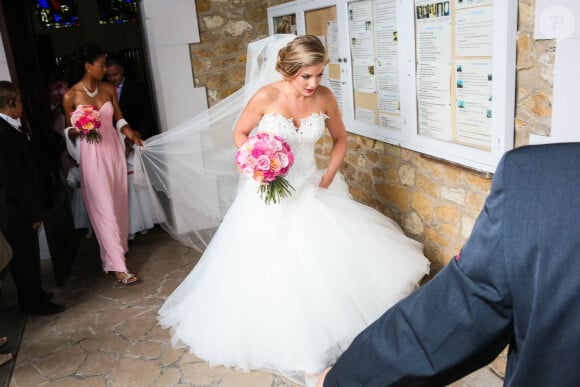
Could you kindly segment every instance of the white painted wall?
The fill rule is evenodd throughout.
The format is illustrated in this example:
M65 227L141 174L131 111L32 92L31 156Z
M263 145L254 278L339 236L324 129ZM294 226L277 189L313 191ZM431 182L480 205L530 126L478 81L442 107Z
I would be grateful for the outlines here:
M8 67L7 62L5 51L3 44L2 39L0 39L0 80L11 80L11 79Z
M140 4L148 56L161 130L164 131L172 128L198 113L207 109L206 91L204 87L198 88L194 86L189 44L200 42L195 4L194 0L143 0Z
M161 131L166 131L171 129L200 113L207 110L207 100L205 87L199 88L194 87L192 66L189 45L200 41L197 18L194 0L142 0L141 5L141 12L145 37L145 43L151 72ZM183 212L176 201L168 201L168 215L172 220L173 232L186 234L192 232L192 228L188 224L188 220L178 215ZM190 157L190 165L201 165L202 161L196 158L203 153L198 149L192 149L190 156L180 155L180 161L183 162L185 157ZM217 182L213 178L208 178L204 185L214 188L217 203ZM171 167L171 152L166 155L169 168L166 173L170 175L176 173ZM201 147L201 143L197 141L187 142L193 147ZM168 181L176 181L179 179L172 178Z

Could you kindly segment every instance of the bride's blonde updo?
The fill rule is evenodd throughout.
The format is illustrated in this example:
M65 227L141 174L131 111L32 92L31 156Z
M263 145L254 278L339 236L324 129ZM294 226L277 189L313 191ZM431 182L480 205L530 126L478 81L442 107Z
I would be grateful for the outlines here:
M326 50L319 38L313 35L302 35L297 37L288 43L279 51L276 66L276 70L286 79L290 79L297 75L300 70L305 67L322 64L326 65L330 61Z

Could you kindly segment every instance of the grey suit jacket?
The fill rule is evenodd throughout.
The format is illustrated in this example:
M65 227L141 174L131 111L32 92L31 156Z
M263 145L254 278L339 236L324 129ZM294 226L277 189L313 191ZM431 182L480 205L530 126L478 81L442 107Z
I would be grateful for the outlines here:
M521 147L505 154L496 171L489 196L468 240L458 255L431 281L394 306L355 339L348 350L341 356L325 380L324 386L440 386L445 385L491 362L506 345L510 343L505 386L578 386L580 380L580 143Z

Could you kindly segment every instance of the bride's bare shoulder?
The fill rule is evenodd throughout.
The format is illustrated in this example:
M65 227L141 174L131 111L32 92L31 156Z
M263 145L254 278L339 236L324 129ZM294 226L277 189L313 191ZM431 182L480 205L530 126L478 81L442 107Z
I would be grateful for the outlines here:
M258 99L262 101L272 101L276 99L280 95L281 91L281 81L276 81L278 82L271 83L260 88L254 95L253 99Z

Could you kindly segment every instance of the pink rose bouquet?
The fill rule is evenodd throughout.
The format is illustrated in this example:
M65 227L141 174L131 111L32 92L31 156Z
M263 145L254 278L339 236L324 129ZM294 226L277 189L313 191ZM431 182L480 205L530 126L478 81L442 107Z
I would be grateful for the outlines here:
M294 162L294 156L289 145L282 137L265 132L261 132L249 137L247 141L238 149L235 159L238 169L241 173L250 177L260 183L258 192L266 204L274 203L278 203L281 198L289 196L294 189L284 177Z
M98 130L101 126L100 114L97 108L91 105L79 105L71 115L71 124L82 133L88 143L99 143L101 140L101 135Z

